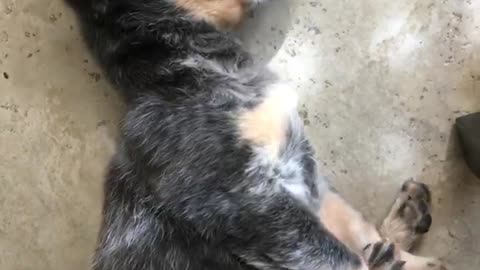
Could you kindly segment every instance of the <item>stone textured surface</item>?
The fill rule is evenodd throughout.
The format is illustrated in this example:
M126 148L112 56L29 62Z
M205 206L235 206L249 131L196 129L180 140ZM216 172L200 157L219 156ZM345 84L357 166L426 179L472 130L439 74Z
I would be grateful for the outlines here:
M480 110L480 5L479 0L413 0L397 1L375 0L352 1L324 0L274 0L271 5L256 12L240 34L261 62L268 63L286 79L290 79L301 94L301 112L309 135L317 150L320 167L342 193L372 221L380 221L397 190L405 179L414 178L431 185L434 195L434 223L419 252L425 254L445 257L456 269L477 269L480 265L480 181L472 176L463 163L452 127L455 117ZM89 259L94 247L101 212L101 189L103 173L114 146L115 135L123 108L121 101L102 76L82 44L72 13L58 0L1 0L0 6L0 165L0 270L87 270Z

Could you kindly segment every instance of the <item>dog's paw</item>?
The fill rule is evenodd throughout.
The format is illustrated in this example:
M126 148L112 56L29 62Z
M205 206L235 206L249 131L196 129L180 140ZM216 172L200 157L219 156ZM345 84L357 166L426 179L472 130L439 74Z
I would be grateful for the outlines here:
M449 268L446 263L442 261L437 259L434 259L429 262L426 263L426 267L423 269L428 270L449 270Z
M395 245L391 243L385 242L379 242L367 245L364 249L364 258L367 263L369 270L404 270L405 261L395 260Z
M401 250L410 250L412 247L422 235L429 231L432 221L430 210L431 206L431 194L429 189L425 184L411 180L404 183L388 215L384 220L380 229L382 236L388 239L397 245Z
M403 270L447 270L451 268L446 264L446 263L441 260L434 258L421 257L409 254L402 254L401 256L401 260L405 261L404 268Z

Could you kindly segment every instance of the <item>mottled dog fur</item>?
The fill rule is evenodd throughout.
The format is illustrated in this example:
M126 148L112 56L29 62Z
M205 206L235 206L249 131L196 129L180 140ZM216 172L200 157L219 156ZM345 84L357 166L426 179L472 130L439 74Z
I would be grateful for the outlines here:
M128 105L128 111L123 122L118 150L111 163L105 186L104 219L93 266L94 270L226 270L255 269L263 270L374 269L400 269L409 265L392 244L385 243L372 226L330 189L328 183L318 174L313 151L305 136L301 122L297 114L295 92L267 69L256 67L250 55L242 49L239 41L226 31L240 23L246 11L259 1L230 0L67 0L78 14L86 42L111 82L121 91ZM392 215L391 219L404 225L404 219ZM410 226L403 227L410 234Z

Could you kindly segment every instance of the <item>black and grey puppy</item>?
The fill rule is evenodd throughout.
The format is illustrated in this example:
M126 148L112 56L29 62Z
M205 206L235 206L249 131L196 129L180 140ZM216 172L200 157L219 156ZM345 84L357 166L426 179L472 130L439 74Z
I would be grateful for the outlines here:
M76 11L83 27L85 40L110 80L123 94L129 106L123 124L118 150L110 166L105 188L104 218L93 270L199 270L274 269L307 270L330 269L376 269L400 269L405 263L394 259L393 245L383 244L376 230L329 188L325 180L318 176L312 148L307 141L298 115L296 94L289 85L280 81L268 69L255 67L250 55L243 50L238 40L224 30L238 25L248 9L259 1L247 0L67 0Z

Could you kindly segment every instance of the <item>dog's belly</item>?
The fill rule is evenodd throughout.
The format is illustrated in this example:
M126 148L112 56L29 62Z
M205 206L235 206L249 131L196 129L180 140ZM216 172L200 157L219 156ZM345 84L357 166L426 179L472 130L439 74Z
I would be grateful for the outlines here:
M247 168L247 175L257 178L252 180L253 185L251 191L255 193L276 192L285 192L310 208L318 208L319 197L328 189L328 185L324 178L317 176L317 168L312 148L305 137L303 123L298 113L298 99L297 94L289 84L277 82L267 87L263 100L252 108L241 113L238 119L238 127L240 131L240 137L251 145L254 155Z

